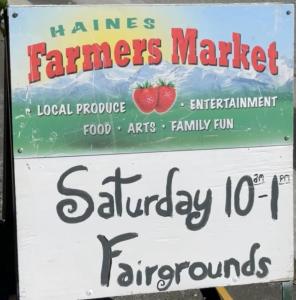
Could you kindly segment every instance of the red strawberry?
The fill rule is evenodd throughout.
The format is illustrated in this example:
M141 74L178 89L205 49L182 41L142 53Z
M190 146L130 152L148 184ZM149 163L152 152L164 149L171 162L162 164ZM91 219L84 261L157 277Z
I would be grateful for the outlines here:
M134 101L141 112L148 113L152 112L157 104L158 96L158 89L153 87L147 82L145 84L141 86L139 85L135 90L133 96Z
M166 112L167 111L171 108L176 98L176 90L173 84L171 83L166 84L165 82L161 80L159 83L158 92L158 102L155 108L156 111L160 113Z

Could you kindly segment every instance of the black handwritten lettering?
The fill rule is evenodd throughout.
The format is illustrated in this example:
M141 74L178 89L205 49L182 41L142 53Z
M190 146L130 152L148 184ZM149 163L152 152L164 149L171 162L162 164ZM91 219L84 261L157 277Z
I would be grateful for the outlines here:
M278 206L279 188L278 180L277 176L274 176L272 182L271 195L271 211L272 219L277 220L278 218Z
M111 273L112 259L119 256L120 255L122 251L121 250L117 250L113 251L112 247L121 242L127 241L134 238L138 237L138 233L127 233L115 237L109 240L104 236L102 235L98 235L97 237L101 243L103 250L103 258L101 272L101 285L104 286L109 286L110 276Z
M139 270L137 272L136 278L136 282L138 286L142 285L142 281L143 283L142 279L143 275L142 277L142 272L143 271ZM138 264L141 264L141 261L139 261Z
M177 263L175 264L176 274L176 283L179 284L181 280L181 273L182 271L187 269L188 267L189 269L190 262L186 261L187 262Z
M197 210L190 213L189 213L186 219L186 225L188 229L195 231L199 230L204 227L207 223L208 222L211 210L212 198L212 191L209 189L207 192L205 200L201 203L199 203L199 201L200 191L198 190L196 191L194 199L194 208ZM197 219L200 218L199 222L195 224L193 223L193 219ZM200 213L203 212L203 214Z
M232 216L231 215L232 205L231 207L232 195L232 184L231 177L229 177L227 178L226 187L226 202L225 211L228 217Z
M103 218L106 219L110 219L108 218L114 217L115 209L114 204L114 200L113 196L109 193L105 192L101 192L100 191L99 196L103 198L107 198L109 200L105 203L102 203L98 208L98 215Z
M263 278L267 276L269 274L269 270L267 264L271 265L272 263L271 264L271 259L267 257L262 257L259 261L259 266L260 270L256 272L256 276L259 278Z
M230 258L224 262L224 274L225 278L229 278L231 275L231 266L233 266L236 273L236 276L239 277L240 275L240 262L234 258Z
M187 215L191 212L193 208L193 204L192 195L187 191L185 191L181 190L176 193L178 197L179 196L183 196L187 198L187 200L181 201L179 201L176 205L176 212L180 215Z
M153 284L160 291L167 291L175 281L178 286L183 278L199 281L209 278L214 279L222 277L229 278L233 276L240 277L252 277L263 278L267 276L272 262L269 257L258 257L258 253L261 246L258 242L252 244L249 250L249 258L243 261L233 257L218 262L186 261L179 263L175 262L171 264L146 266L142 261L142 257L134 258L139 262L136 266L131 262L120 262L114 266L113 260L121 254L123 250L113 249L115 245L137 238L139 233L132 232L119 235L109 239L100 234L96 237L101 242L102 254L100 282L102 286L109 287L112 270L117 267L117 284L122 287L128 287L134 285L140 286L144 285L149 286ZM98 194L100 202L97 207L97 215L106 220L116 217L128 216L132 218L147 217L154 213L161 217L172 217L176 214L185 217L186 228L191 231L199 231L208 224L211 214L213 199L213 192L211 188L202 191L196 187L192 192L176 188L174 177L176 173L181 171L178 167L173 167L168 170L165 188L160 194L141 195L141 198L132 198L132 195L127 195L123 188L126 185L131 184L128 190L132 190L134 184L143 179L141 174L125 177L121 174L121 168L117 167L114 175L105 177L102 181L102 187L114 182L114 188L111 192L101 191ZM67 223L78 223L87 220L94 212L94 201L90 194L83 190L66 186L65 181L71 174L82 171L89 172L87 167L79 165L66 170L57 181L57 189L60 194L67 196L77 197L85 202L78 210L78 202L71 198L61 200L56 206L57 213L61 220ZM245 175L238 180L233 193L231 176L226 179L226 194L225 213L230 218L232 214L232 206L238 216L245 217L253 210L255 198L255 185L251 176ZM271 216L273 220L278 220L278 212L279 186L278 177L274 174L271 185L271 198L270 202ZM247 202L243 206L241 198L243 190L247 195ZM263 201L270 195L268 191L264 198L257 196L258 201ZM83 212L76 216L87 204Z
M153 274L158 270L158 265L156 265L151 267L147 266L145 269L146 279L146 285L149 286L151 285L152 281Z
M235 190L234 198L234 202L236 213L241 216L245 216L250 213L254 203L254 186L253 181L251 177L246 175L247 176L243 176L239 181ZM240 197L242 187L244 183L247 183L248 187L248 202L246 208L244 209L241 208Z
M151 196L147 196L145 197L145 201L144 208L145 214L147 217L150 213L150 207L151 203L156 202L158 201L159 195L153 195Z
M141 179L142 176L140 175L135 175L130 177L124 178L121 177L121 169L119 168L118 167L115 171L115 176L110 176L104 179L102 183L104 185L108 183L113 182L115 183L115 199L117 215L120 216L122 215L122 184L130 184L135 182Z
M131 207L130 209L131 205L131 199L129 196L127 199L127 214L131 217L135 218L143 215L143 209L141 209L142 201L142 199L138 199L137 202L135 210L132 213Z
M157 284L157 289L160 291L164 291L168 289L172 283L175 277L175 271L172 267L168 265L163 265L165 266L160 267L158 271L158 276L160 279Z
M126 287L130 286L133 282L134 278L133 274L133 270L131 266L127 264L121 263L120 262L119 267L124 270L119 276L117 281L120 286Z
M255 276L259 278L263 278L267 276L269 272L269 265L271 265L271 259L267 257L256 258L256 253L260 248L260 243L254 243L250 248L249 257L247 261L243 262L233 257L220 261L216 264L197 261L194 262L186 261L180 263L176 263L171 266L166 264L161 266L157 265L149 266L145 267L144 271L135 268L131 265L126 263L119 263L118 266L121 272L117 278L117 282L120 286L125 287L131 286L134 282L135 275L136 273L136 283L138 286L145 284L149 287L152 283L156 283L156 288L160 291L167 291L175 280L176 285L181 283L181 272L184 278L188 277L192 280L199 281L209 278L214 279L222 277L226 278L246 276ZM119 255L121 251L109 252L109 258L114 257ZM142 261L138 261L138 265L140 265ZM142 278L145 277L145 282ZM111 251L110 246L109 249Z
M235 189L234 196L234 208L236 213L240 216L245 216L249 214L253 208L255 196L254 184L252 178L247 175L243 175L245 176L241 177ZM226 188L226 198L225 211L227 216L229 217L231 216L232 208L232 182L231 177L227 177ZM248 190L248 197L246 207L244 208L241 207L241 196L242 188L245 183L247 184Z
M250 253L250 259L242 265L242 273L246 276L250 276L254 275L255 269L255 255L256 251L260 248L260 244L258 243L254 243L251 248Z
M59 192L63 195L70 196L76 196L81 198L87 203L87 207L83 214L79 216L67 216L64 211L68 207L68 214L72 214L76 212L78 208L77 202L73 199L65 199L59 202L56 207L57 213L61 220L65 222L70 224L79 223L84 221L90 217L94 210L94 204L91 196L86 192L82 190L72 188L68 188L64 186L64 182L67 177L73 173L80 171L88 171L87 167L80 165L71 168L64 172L59 179L57 184L57 188Z
M179 169L177 168L172 168L169 172L168 174L166 188L166 196L158 201L156 205L156 210L159 215L165 217L171 217L173 213L172 193L172 185L173 177L175 172L179 171Z
M223 263L219 262L216 268L216 272L214 274L213 268L213 264L211 263L209 263L208 268L208 274L209 278L215 279L216 278L222 277L222 264Z
M189 273L190 277L194 280L202 280L206 278L207 276L207 268L205 264L201 262L196 262L192 264L191 264L189 268ZM200 274L197 274L197 270L200 269Z
M104 219L109 219L115 217L120 217L124 214L132 218L148 217L154 212L161 217L174 217L175 214L185 216L185 224L188 230L195 231L201 230L207 225L211 215L213 197L213 193L211 188L206 189L206 196L202 202L201 189L196 189L194 194L183 189L176 189L173 185L175 172L181 172L179 168L173 167L168 171L164 197L158 194L144 195L140 198L133 199L131 195L123 195L123 185L134 184L142 179L142 175L139 174L128 177L123 177L119 167L115 169L115 176L108 176L102 180L102 187L113 182L114 184L114 192L99 191L99 203L97 209L98 216ZM57 212L59 217L66 223L78 223L87 220L92 214L94 210L94 201L90 194L82 190L65 187L64 181L70 174L80 171L89 171L85 166L76 166L63 173L59 179L57 185L58 190L61 194L79 197L85 201L87 206L82 215L77 216L71 215L78 211L78 203L73 199L64 199L57 204ZM232 181L230 175L227 179L226 184L226 194L225 213L230 218L232 214L232 196L236 214L243 217L248 215L252 210L254 206L255 196L255 186L251 176L245 175L239 179L233 194L232 189ZM279 188L278 177L274 176L272 181L270 206L272 219L277 220L278 216L278 208ZM244 185L247 185L247 201L245 207L242 207L242 203L241 196ZM262 198L269 195L265 194L257 197ZM68 215L64 211L68 208Z

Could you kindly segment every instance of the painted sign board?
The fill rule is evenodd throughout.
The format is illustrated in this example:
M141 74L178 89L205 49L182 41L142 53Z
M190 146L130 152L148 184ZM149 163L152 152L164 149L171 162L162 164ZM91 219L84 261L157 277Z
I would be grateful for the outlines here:
M110 296L157 292L216 286L287 280L293 277L292 117L293 105L293 5L273 4L217 5L104 5L80 6L9 6L13 147L15 179L20 299L55 299L59 300L90 299Z

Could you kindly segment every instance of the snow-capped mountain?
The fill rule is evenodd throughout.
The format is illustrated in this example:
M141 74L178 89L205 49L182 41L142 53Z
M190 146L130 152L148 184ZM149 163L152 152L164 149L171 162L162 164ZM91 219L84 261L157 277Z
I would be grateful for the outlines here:
M292 87L293 69L292 63L283 59L279 59L279 74L275 76L271 75L266 71L262 73L258 73L253 70L239 70L231 68L195 66L179 65L175 65L165 62L158 66L148 65L134 67L130 66L124 68L114 67L114 68L84 72L56 78L45 82L32 84L25 88L18 88L13 91L14 99L26 101L36 97L40 98L44 98L57 100L69 97L75 97L75 99L93 99L99 95L103 95L106 98L126 95L126 93L131 93L138 83L142 83L148 81L152 83L156 83L161 79L175 84L178 93L182 95L219 92L224 92L235 93L249 91L257 92L279 90L283 89L288 90Z

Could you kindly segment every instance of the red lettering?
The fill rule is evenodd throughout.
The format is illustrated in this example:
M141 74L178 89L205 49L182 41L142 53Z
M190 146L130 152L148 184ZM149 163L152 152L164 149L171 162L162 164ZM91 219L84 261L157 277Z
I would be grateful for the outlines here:
M101 44L102 45L96 43L92 45L83 45L82 48L82 52L84 56L83 67L83 71L87 71L105 68L109 68L113 65L111 57L111 52L110 45L106 42L105 42Z
M114 52L115 61L118 66L123 67L127 66L130 62L130 58L123 56L130 55L130 53L131 53L129 44L124 40L120 40L116 43L115 47Z
M66 54L67 60L66 73L69 74L77 73L77 66L76 62L80 57L80 47L78 46L76 47L66 48Z
M264 50L259 46L255 46L252 51L251 56L252 66L253 64L254 69L258 72L262 72L265 70L266 66L261 62L266 62L266 56Z
M59 76L63 76L65 73L65 71L63 65L63 57L62 53L58 50L52 50L47 53L46 58L49 62L46 67L46 73L49 79L50 78L54 78Z
M41 60L39 57L39 55L43 56L46 55L46 43L39 43L34 45L28 46L27 51L28 49L28 55L30 59L30 73L28 74L28 78L30 83L36 82L41 80L41 75L39 71L39 67L41 66Z
M246 44L241 44L241 35L238 33L233 33L233 47L234 51L233 53L234 55L232 63L234 68L241 68L241 65L243 65L243 68L248 70L249 68L249 62L247 58L247 55L249 51L249 46Z
M143 65L144 63L143 52L146 51L147 47L147 43L146 39L141 39L143 40L138 39L137 40L133 40L133 50L134 48L133 63L135 65Z
M217 64L216 54L216 50L215 45L213 41L209 39L205 39L201 41L200 46L208 49L201 50L200 53L200 61L202 65L209 65L216 66Z
M186 64L187 59L188 57L188 64L197 64L198 60L196 54L196 41L198 34L198 30L196 29L186 29L185 37L184 34L183 29L179 28L172 28L171 32L173 40L173 46L172 63L175 64L179 64L180 62L180 58L182 64Z
M148 50L150 55L149 55L148 59L148 63L151 65L156 65L160 63L162 59L162 53L159 48L161 47L161 40L159 39L150 39L148 42Z
M270 44L268 50L269 64L269 68L272 75L277 75L278 73L278 67L276 63L276 62L278 58L278 53L276 49L276 43L274 42Z
M82 71L89 71L113 67L112 57L118 67L126 67L132 60L133 65L144 65L146 56L148 65L156 65L162 62L162 53L161 49L162 43L161 39L157 38L150 39L134 39L130 43L124 39L117 41L114 47L107 42L88 44L66 48L65 53L66 62L64 66L63 50L54 49L48 52L46 43L39 43L28 46L27 51L29 57L30 71L28 74L29 83L37 82L41 80L41 75L40 70L43 62L47 64L41 69L46 71L47 78L53 78L78 72L78 60L82 62ZM277 60L279 55L277 49L276 42L271 42L267 50L260 46L251 47L247 44L243 44L240 33L232 32L232 42L218 41L217 43L210 39L204 39L198 42L198 29L194 28L172 28L171 32L172 40L172 53L171 60L172 64L182 64L197 65L200 58L200 64L205 65L227 67L232 63L232 68L244 69L249 70L251 64L252 68L257 72L264 72L267 68L267 59L270 73L274 75L278 74ZM199 54L197 51L198 45L200 48ZM232 55L232 61L230 61L230 55Z
M226 42L220 41L219 44L220 57L219 58L219 66L228 67L229 67L229 62L228 55L232 53L232 43L230 42Z

